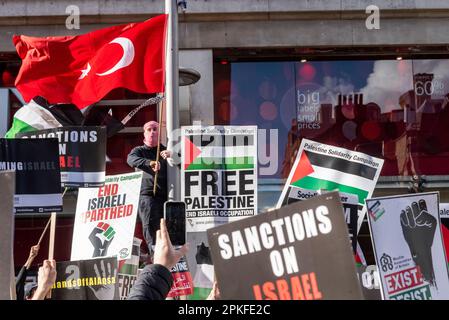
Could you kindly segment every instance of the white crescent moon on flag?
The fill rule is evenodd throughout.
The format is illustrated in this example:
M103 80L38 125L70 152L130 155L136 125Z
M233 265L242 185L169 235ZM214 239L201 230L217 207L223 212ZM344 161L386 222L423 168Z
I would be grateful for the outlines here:
M115 65L110 69L105 72L101 73L97 73L98 76L103 76L111 74L116 71L122 68L124 68L130 65L133 61L135 53L134 48L132 41L127 38L122 37L118 37L111 41L110 43L115 43L119 44L122 48L124 52L123 56L121 58L116 65Z

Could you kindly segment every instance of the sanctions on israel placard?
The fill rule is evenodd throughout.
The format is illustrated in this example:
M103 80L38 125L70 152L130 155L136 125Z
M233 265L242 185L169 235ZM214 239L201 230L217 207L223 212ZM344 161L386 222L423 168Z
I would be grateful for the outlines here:
M139 198L142 176L141 172L111 176L107 176L104 187L94 188L79 188L72 245L71 260L80 260L98 257L105 257L116 256L120 259L126 259L130 258L132 251L133 239L137 215Z
M348 230L342 213L343 209L337 192L331 192L308 200L294 203L277 210L260 214L250 218L209 229L207 232L221 297L225 300L284 300L361 299L362 295L356 274L355 264L348 241Z

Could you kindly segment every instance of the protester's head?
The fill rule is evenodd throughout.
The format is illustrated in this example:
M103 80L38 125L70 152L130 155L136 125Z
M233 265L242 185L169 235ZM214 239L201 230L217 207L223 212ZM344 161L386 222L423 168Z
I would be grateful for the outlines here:
M24 288L24 296L25 300L31 300L38 286L38 284L34 282L32 283L27 283Z
M150 121L146 123L145 123L143 127L144 135L144 141L143 139L144 144L148 146L149 147L153 147L157 146L158 142L158 132L159 124L155 121Z

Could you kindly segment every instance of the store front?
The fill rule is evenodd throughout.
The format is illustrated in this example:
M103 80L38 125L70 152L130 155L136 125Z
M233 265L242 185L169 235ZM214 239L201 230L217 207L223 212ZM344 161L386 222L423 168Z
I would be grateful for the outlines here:
M269 136L269 130L277 130L277 139L267 139L258 144L264 153L277 160L278 165L271 175L265 175L259 169L259 210L264 211L274 207L295 159L302 138L308 139L361 152L384 159L384 165L374 195L378 196L439 190L441 202L449 202L449 100L449 59L420 56L415 58L396 56L376 58L372 56L365 56L346 58L322 57L318 59L297 57L296 59L270 56L267 60L255 59L243 53L238 57L228 57L221 52L215 56L214 69L215 123L225 125L255 125ZM370 246L369 233L366 222L362 226L359 237L366 248ZM367 248L367 260L372 251Z

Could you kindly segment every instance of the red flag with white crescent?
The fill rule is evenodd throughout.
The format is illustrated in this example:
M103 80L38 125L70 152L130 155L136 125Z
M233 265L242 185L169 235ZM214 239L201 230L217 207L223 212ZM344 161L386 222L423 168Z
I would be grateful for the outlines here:
M72 103L81 109L101 100L107 93L113 89L121 87L140 93L158 93L164 91L165 50L165 43L167 23L167 15L160 15L143 22L123 25L106 28L77 36L65 36L38 38L21 35L13 37L13 42L22 61L22 65L16 80L15 85L27 102L37 95L43 96L51 103Z

